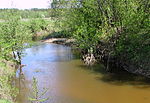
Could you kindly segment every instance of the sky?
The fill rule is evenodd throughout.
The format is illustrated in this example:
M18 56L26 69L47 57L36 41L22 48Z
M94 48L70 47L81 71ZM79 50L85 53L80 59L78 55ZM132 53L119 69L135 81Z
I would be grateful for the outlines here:
M48 8L50 4L50 2L53 0L0 0L0 8L13 8L24 9L39 8Z

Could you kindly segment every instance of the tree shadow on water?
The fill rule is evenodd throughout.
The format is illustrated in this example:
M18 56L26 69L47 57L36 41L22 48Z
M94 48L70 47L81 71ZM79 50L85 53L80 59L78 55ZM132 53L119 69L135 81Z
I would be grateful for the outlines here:
M113 85L123 86L124 85L129 85L133 86L137 88L142 88L140 89L145 88L150 88L150 79L145 77L141 76L126 72L127 71L121 71L123 72L111 73L102 74L104 75L101 77L96 77L96 79L102 81L106 83L109 83Z
M78 67L84 70L89 71L89 73L100 74L106 74L107 72L105 70L103 65L99 64L93 65L94 66L89 66L82 64L83 65L78 65Z
M128 85L133 86L137 88L143 89L146 88L150 88L150 79L143 76L133 74L128 72L124 70L115 72L106 72L106 70L104 66L102 65L96 65L89 67L88 67L85 65L80 65L79 67L82 69L87 70L90 72L88 73L93 73L97 75L95 78L96 80L111 84L111 85L115 85L119 86Z

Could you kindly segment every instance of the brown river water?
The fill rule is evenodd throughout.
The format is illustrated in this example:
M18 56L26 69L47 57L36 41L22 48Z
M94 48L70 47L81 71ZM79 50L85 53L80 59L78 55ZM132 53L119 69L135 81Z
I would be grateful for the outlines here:
M99 65L93 66L91 71L85 66L82 61L76 58L73 54L70 47L65 46L61 45L44 43L40 43L40 44L32 47L25 50L26 56L23 57L22 63L27 65L23 69L23 75L17 75L17 87L19 87L19 94L16 100L20 103L31 103L27 100L32 93L32 89L31 86L32 82L32 78L35 77L38 81L39 92L44 88L48 88L48 91L43 98L49 97L49 99L43 103L150 103L150 85L147 80L144 80L136 76L133 76L129 74L124 73L116 74L118 75L103 72L103 66Z

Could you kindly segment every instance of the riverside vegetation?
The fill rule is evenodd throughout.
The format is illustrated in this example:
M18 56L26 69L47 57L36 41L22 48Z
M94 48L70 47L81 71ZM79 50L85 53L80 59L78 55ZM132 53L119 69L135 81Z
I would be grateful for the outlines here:
M18 93L17 87L16 89L15 86L13 79L16 75L16 73L19 69L20 72L22 72L22 67L25 66L21 63L22 57L23 55L24 57L23 49L30 47L31 42L34 40L35 40L39 39L41 34L40 34L38 39L36 34L41 32L44 34L43 37L47 33L42 31L44 31L48 30L48 23L52 21L41 19L43 18L37 18L35 15L34 18L28 18L28 20L23 20L19 11L20 10L14 9L10 9L4 10L6 9L0 11L4 11L5 14L2 16L0 24L0 102L4 103L6 102L7 103L12 102L12 103L16 101L16 97Z
M106 66L106 71L113 72L120 70L125 70L132 73L145 76L149 78L150 76L150 14L150 0L72 0L68 1L64 0L59 1L57 0L53 0L52 5L52 9L40 10L36 9L30 10L4 9L1 10L0 14L0 79L0 101L6 101L15 102L15 98L17 94L17 89L14 87L12 79L19 68L20 72L22 67L21 59L24 54L22 49L29 47L30 42L37 40L46 39L50 37L63 37L72 38L76 40L75 45L80 51L84 58L92 61L103 62ZM115 67L115 69L109 68L113 66ZM36 82L35 78L33 82Z
M106 70L111 72L118 71L119 68L124 69L129 72L145 76L150 77L150 39L150 1L148 0L91 0L70 0L72 1L60 0L62 1L53 0L52 6L56 14L56 18L60 21L59 24L64 31L68 35L76 39L78 48L80 48L83 55L87 55L91 56L91 53L99 61L103 62L106 66ZM115 69L109 68L110 65L115 67Z
M0 56L1 64L3 64L3 67L0 68L2 73L0 76L1 76L0 83L1 87L0 98L8 100L13 101L16 95L16 93L14 92L12 92L14 87L14 85L12 85L12 79L15 75L15 69L20 69L21 71L21 57L23 53L22 50L27 46L23 45L28 41L30 36L27 29L20 23L19 18L16 14L18 13L16 12L12 10L13 11L8 12L5 18L5 22L2 22L0 25ZM18 66L15 68L16 64ZM8 70L6 69L9 68ZM6 72L7 71L9 72Z

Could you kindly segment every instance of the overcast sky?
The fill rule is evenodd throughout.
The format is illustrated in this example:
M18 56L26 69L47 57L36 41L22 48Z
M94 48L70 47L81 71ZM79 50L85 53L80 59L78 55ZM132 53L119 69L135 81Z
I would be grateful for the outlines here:
M16 8L23 9L38 8L48 8L50 4L50 2L53 0L0 0L0 8Z

